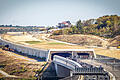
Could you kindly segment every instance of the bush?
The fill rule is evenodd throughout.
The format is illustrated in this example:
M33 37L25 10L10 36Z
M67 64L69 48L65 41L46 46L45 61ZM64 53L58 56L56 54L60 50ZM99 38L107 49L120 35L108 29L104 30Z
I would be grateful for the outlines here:
M53 34L54 35L61 35L62 34L62 30L56 30L58 31L54 31Z

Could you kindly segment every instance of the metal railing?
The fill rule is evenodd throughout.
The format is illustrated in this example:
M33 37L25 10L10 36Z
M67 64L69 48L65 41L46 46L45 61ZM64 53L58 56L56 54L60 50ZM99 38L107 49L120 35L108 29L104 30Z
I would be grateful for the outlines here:
M75 74L92 74L96 75L94 74L98 75L103 74L107 74L107 72L105 72L103 68L99 67L87 68L83 67L85 68L81 67L80 69L80 67L76 67L74 72L72 73Z

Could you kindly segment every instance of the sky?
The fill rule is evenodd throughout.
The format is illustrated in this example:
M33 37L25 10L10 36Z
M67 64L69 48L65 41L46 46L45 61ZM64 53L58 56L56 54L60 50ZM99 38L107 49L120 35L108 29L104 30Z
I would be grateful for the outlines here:
M119 7L120 0L0 0L0 24L4 24L10 25L8 24L17 25L23 25L28 26L26 25L44 26L53 26L58 25L56 24L63 21L67 21L67 20L71 21L71 23L75 24L76 22L76 21L80 20L95 19L102 16L107 15L119 15L120 17L120 5Z

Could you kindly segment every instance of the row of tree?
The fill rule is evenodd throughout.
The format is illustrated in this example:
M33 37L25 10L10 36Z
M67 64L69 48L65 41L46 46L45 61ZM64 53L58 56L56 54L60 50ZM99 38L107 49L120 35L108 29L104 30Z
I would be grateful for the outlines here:
M79 20L75 23L77 24L71 27L72 28L67 28L63 29L53 32L53 35L57 35L68 34L66 35L73 34L91 34L100 36L110 38L110 37L114 37L118 35L120 35L120 16L114 15L109 15L111 16L107 15L106 16L100 17L96 19L91 19L84 21Z

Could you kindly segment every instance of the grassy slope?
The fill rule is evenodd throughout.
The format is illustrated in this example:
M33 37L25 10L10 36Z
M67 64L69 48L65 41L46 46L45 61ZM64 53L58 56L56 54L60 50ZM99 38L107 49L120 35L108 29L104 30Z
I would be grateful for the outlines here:
M10 41L13 42L20 44L24 44L25 46L33 47L43 49L81 49L81 47L76 45L72 46L74 45L70 45L58 42L54 41L46 40L40 37L41 38L37 39L38 42L40 39L40 42L38 43L39 42L36 43L36 39L31 37L29 38L27 38L31 35L25 35L17 36L5 35L4 37L5 39ZM26 40L28 42L26 46L26 44ZM32 43L35 43L33 44L28 44L31 43L32 40ZM39 36L41 36L40 34ZM19 38L21 39L18 39Z
M39 41L25 41L25 43L34 44L42 43Z

